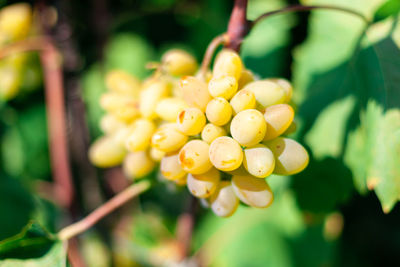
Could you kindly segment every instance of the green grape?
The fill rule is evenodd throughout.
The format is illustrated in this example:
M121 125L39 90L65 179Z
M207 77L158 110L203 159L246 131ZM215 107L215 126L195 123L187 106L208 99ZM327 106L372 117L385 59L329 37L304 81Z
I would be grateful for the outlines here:
M187 108L182 111L179 114L177 118L177 129L183 133L187 135L191 136L199 134L202 130L206 123L206 118L204 114L200 109L196 108Z
M187 179L187 186L192 195L199 198L207 198L213 194L216 190L220 181L221 176L219 171L215 168L211 168L210 170L205 173L199 174L188 174Z
M205 142L201 140L191 140L183 146L179 153L179 160L180 164L185 171L192 174L201 174L206 172L211 169L212 165L209 158L209 145Z
M147 151L139 151L137 152L133 152L128 154L125 158L123 164L123 170L126 176L132 179L136 179L144 177L152 172L155 167L155 163L149 156Z
M186 173L181 166L179 162L179 157L178 153L172 153L165 155L161 160L160 166L160 170L162 174L166 179L171 180L178 180L185 176L187 174Z
M242 90L248 90L254 93L257 105L257 109L263 110L265 108L269 106L278 104L285 103L287 99L286 91L280 86L276 83L268 80L258 80L260 81L255 81L248 84Z
M154 132L156 128L155 124L150 120L142 118L143 119L137 119L133 124L131 127L130 135L128 137L126 141L126 147L129 151L133 152L146 150L150 145L151 139Z
M294 110L290 105L286 104L278 104L266 108L264 113L264 117L267 124L267 131L264 138L264 141L271 140L281 135L288 129L292 122L294 117Z
M231 138L226 136L222 136L215 139L211 144L209 150L209 157L212 164L218 169L224 171L231 171L239 168L242 163L243 159L243 153L241 148L238 142Z
M264 178L268 176L273 172L275 165L275 161L274 156L270 149L263 145L258 143L258 145L244 149L244 156L243 165L248 172L252 175L259 178Z
M208 103L212 98L207 89L207 84L203 81L191 76L187 76L182 78L180 82L180 86L182 93L183 98L187 104L191 107L195 107L199 109L204 112Z
M287 138L279 137L275 139L265 143L269 147L273 153L275 158L275 166L274 173L281 175L292 175L302 171L307 166L309 161L309 157L307 152L303 146L294 140Z
M115 140L113 136L103 136L96 140L91 146L89 150L89 159L95 166L104 168L117 166L117 165L121 164L126 154L126 150L123 146L118 144Z
M210 95L214 97L220 97L230 100L236 92L238 88L238 84L236 79L234 77L230 76L223 76L219 77L214 77L209 81L208 88Z
M235 193L238 198L244 203L250 206L258 208L265 208L271 205L274 199L273 194L267 182L263 179L256 178L250 175L244 176L232 176L232 186Z
M266 133L267 127L264 117L261 112L255 109L248 109L250 110L245 110L238 113L232 120L230 127L230 131L233 138L243 146L253 146L257 144L262 141Z
M228 217L234 214L239 204L239 200L235 194L232 187L231 183L227 181L221 181L215 193L211 196L209 200L212 211L218 216L223 217Z
M178 76L193 75L196 71L198 66L196 59L192 55L185 51L178 49L173 49L168 51L163 55L161 60L162 68L166 72L171 75Z
M227 134L224 128L213 124L212 123L208 123L203 129L201 133L201 137L203 141L207 142L209 144L218 137L227 135Z
M231 105L227 102L227 100L221 97L217 97L217 98L212 99L208 104L206 108L206 115L208 120L215 125L220 126L222 126L226 124L230 121L232 114L232 109Z

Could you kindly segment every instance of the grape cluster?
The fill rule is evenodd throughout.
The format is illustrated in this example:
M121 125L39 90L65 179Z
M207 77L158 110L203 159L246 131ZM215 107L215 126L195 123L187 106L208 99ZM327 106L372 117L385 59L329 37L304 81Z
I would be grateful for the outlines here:
M36 88L40 82L41 78L40 79L41 74L38 65L37 58L31 53L14 53L11 55L6 57L0 61L0 100L9 100L17 96L20 91L29 91ZM20 3L4 7L0 11L0 49L14 42L23 40L33 33L35 30L32 21L33 12L28 4Z
M272 174L291 175L301 171L308 165L308 153L297 141L282 136L294 129L294 111L290 104L292 93L292 85L284 79L258 79L250 70L246 69L239 55L232 50L224 49L216 57L213 69L205 73L197 70L197 63L191 55L182 50L172 50L164 54L157 70L154 74L142 83L135 78L119 70L112 71L107 74L106 83L109 91L101 97L101 106L108 112L101 121L101 128L106 134L96 141L90 149L90 158L95 165L102 167L110 167L122 163L126 175L136 179L148 175L159 164L162 177L179 185L186 185L191 194L200 199L218 216L227 217L234 213L240 201L250 206L260 208L268 207L273 201L273 194L265 178Z

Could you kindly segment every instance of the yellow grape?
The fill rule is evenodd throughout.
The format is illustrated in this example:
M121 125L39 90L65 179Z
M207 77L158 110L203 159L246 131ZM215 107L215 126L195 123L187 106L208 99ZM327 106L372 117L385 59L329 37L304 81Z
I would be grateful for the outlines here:
M188 137L179 131L177 130L176 126L173 126L169 125L167 126L161 127L153 134L151 142L152 146L160 150L169 153L167 152L172 152L176 151L182 147L186 142L188 138Z
M258 143L258 145L244 149L244 156L243 165L248 172L252 175L259 178L264 178L268 176L273 172L275 165L275 161L274 156L270 149L264 145Z
M149 156L147 151L140 151L136 152L133 152L128 154L125 158L123 164L123 170L126 176L133 179L141 178L151 173L155 167L155 163Z
M269 106L277 104L285 103L287 98L285 90L280 86L276 83L272 82L268 80L258 80L260 81L255 81L248 84L244 87L244 90L248 90L254 93L256 100L257 105L257 109L261 110Z
M159 162L160 162L165 155L166 154L165 152L153 147L151 147L150 150L150 156L154 161Z
M183 133L190 136L199 134L205 125L206 123L206 118L204 114L200 109L196 108L187 108L182 111L179 114L177 118L177 129Z
M239 80L243 68L243 64L241 59L239 55L234 51L229 49L224 49L220 51L216 57L215 62L213 68L213 77L232 76L237 80Z
M229 100L236 92L238 88L238 84L236 79L234 77L230 76L223 76L219 77L213 77L208 84L208 89L211 96L216 97L222 97Z
M223 127L218 126L211 123L208 123L203 129L201 133L201 137L203 141L207 142L209 144L218 137L227 135L227 133Z
M116 118L114 115L107 113L101 118L100 123L100 128L103 132L107 134L111 134L126 126L126 124Z
M254 81L254 75L250 70L244 69L241 74L240 79L238 81L238 88L239 90L243 88L243 87L249 83Z
M208 103L212 98L208 91L207 84L203 81L192 76L186 76L181 79L180 83L180 87L182 91L183 98L187 104L191 107L195 107L199 109L204 112Z
M146 118L153 119L157 117L156 111L156 107L159 101L163 98L167 97L170 89L168 83L162 80L157 79L153 79L146 82L146 85L140 93L140 112L142 116Z
M133 152L138 151L142 151L148 148L150 144L152 136L156 128L155 124L150 120L142 118L136 120L131 127L131 131L129 136L126 141L126 147L129 151Z
M136 98L138 96L141 84L140 85L140 81L133 76L129 74L122 70L111 70L113 71L109 71L106 75L105 81L107 88L111 91L122 94L129 95L130 95Z
M160 170L162 174L166 179L171 180L177 180L185 176L187 174L186 173L181 166L179 162L179 158L178 153L170 153L172 154L168 154L162 158L160 165Z
M209 157L212 164L218 169L224 171L231 171L239 168L242 163L243 159L243 153L239 143L230 137L226 136L222 136L217 138L211 143L209 151Z
M100 99L100 106L109 113L113 113L117 117L124 121L128 122L133 118L137 117L139 114L139 102L132 97L125 95L113 92L109 92L103 94Z
M176 185L181 186L185 186L187 183L187 175L184 175L184 176L178 179L173 181Z
M18 69L12 66L1 66L0 71L0 99L8 100L14 98L18 93L20 89L21 79Z
M121 164L126 154L126 150L123 146L118 144L112 136L103 136L96 140L91 146L89 150L89 159L95 166L104 168L117 166L117 165Z
M214 194L210 197L209 201L211 206L212 211L218 216L223 217L228 217L234 214L238 207L239 203L239 199L235 194L232 187L231 182L225 181L221 181L217 189Z
M271 140L281 135L288 129L292 122L294 117L294 110L290 105L286 104L278 104L276 105L270 106L265 109L264 116L265 120L267 124L267 131L264 138L264 141Z
M206 110L206 115L208 120L212 123L218 126L222 126L228 123L230 120L232 116L232 108L228 101L222 97L218 97L213 99L208 103Z
M211 168L210 170L205 173L199 174L188 174L187 179L187 186L192 195L199 198L207 198L213 194L217 188L220 181L221 176L220 172L216 169L215 168Z
M289 81L288 81L285 79L280 78L277 78L273 79L266 79L274 82L280 86L285 90L286 97L286 101L284 102L288 103L291 100L293 91L293 88Z
M231 123L230 130L232 137L243 146L253 146L257 144L262 141L266 133L267 127L264 117L261 112L255 109L247 109L249 110L244 110L240 112L233 118Z
M255 109L256 107L256 100L255 96L253 92L248 90L239 90L235 95L232 99L231 98L230 104L232 107L234 114L236 114L240 112L241 111L248 109Z
M180 164L185 171L192 174L201 174L206 172L211 169L212 165L209 158L209 145L205 142L201 140L191 140L183 146L179 153L179 160Z
M303 146L294 140L287 138L279 137L266 143L273 153L275 158L275 166L274 173L281 175L290 175L295 174L302 171L308 164L309 160L309 156L307 152Z
M176 97L170 97L160 100L158 103L155 110L156 114L162 119L166 121L173 122L175 122L177 118L179 113L189 106L185 103L185 101L180 98Z
M267 182L263 179L256 178L250 175L243 176L232 176L232 186L235 193L238 198L244 203L250 206L258 208L265 208L271 205L274 199L273 194Z
M131 132L131 125L127 125L124 127L122 127L115 131L111 136L118 145L122 146L126 149L125 147L126 141L129 136Z
M168 51L163 55L161 60L162 68L169 74L176 76L193 75L196 71L198 67L196 59L192 55L187 52L183 50L177 49L173 49Z
M7 41L13 41L25 38L28 34L31 26L32 18L32 11L30 5L24 3L15 4L11 5L5 7L0 10L0 32L5 35Z

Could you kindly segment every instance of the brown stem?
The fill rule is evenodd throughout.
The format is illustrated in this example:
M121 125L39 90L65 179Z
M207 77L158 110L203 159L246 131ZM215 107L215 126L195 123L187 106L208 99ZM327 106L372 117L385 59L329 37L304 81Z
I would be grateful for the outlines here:
M13 43L3 47L0 50L0 59L18 53L43 50L45 47L45 45L48 41L46 37L33 37L35 38L30 38L16 42Z
M74 191L71 173L69 163L69 157L67 141L67 132L64 97L63 81L63 77L60 65L60 57L54 45L51 41L44 43L43 49L40 53L40 58L43 70L46 103L48 124L49 140L50 152L53 176L55 183L55 194L60 198L60 202L66 207L70 207L74 196Z
M192 237L194 227L195 219L195 213L197 206L197 199L192 196L191 195L188 210L179 216L177 224L176 237L179 242L181 246L181 250L182 260L187 257L189 256Z
M268 12L265 13L256 18L255 20L251 22L250 28L251 28L262 20L268 17L276 14L280 14L292 12L308 11L316 9L323 9L339 11L344 12L355 15L364 20L367 24L370 23L368 19L362 14L356 11L342 7L333 6L329 5L312 5L308 6L300 5L293 5L281 9Z
M227 33L229 38L229 42L227 43L226 47L230 48L238 52L240 50L240 46L244 37L248 34L250 27L250 22L246 19L247 5L248 0L235 0L234 7L232 11L228 26L228 30Z
M89 229L101 219L134 197L142 193L150 188L150 182L145 180L130 186L109 200L101 206L94 210L93 212L83 219L64 228L58 233L59 240L67 240Z
M200 69L200 74L204 77L206 77L206 74L208 70L210 63L215 52L218 47L219 46L228 42L228 35L225 33L215 37L210 43L208 46L204 56L203 59Z

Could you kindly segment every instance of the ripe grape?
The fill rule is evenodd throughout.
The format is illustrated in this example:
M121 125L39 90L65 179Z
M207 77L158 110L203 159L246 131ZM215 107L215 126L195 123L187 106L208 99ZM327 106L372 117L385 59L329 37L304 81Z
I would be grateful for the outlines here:
M279 137L266 143L273 153L275 158L275 166L274 173L282 175L292 175L302 171L308 164L309 160L309 157L307 152L303 146L294 140L287 138Z
M243 89L236 93L234 97L231 99L230 104L232 107L234 114L236 114L240 112L241 111L248 109L252 109L256 108L256 99L254 93L248 90Z
M213 124L212 123L208 123L203 129L201 133L201 137L203 141L207 142L209 144L218 137L223 136L224 136L227 134L224 128Z
M183 98L187 104L191 107L195 107L199 109L204 112L208 103L212 98L208 91L207 84L203 81L194 77L190 76L185 76L187 77L182 78L180 82L180 87L182 91Z
M280 78L277 78L273 79L267 79L277 84L282 87L285 91L286 97L286 101L284 102L288 103L291 99L293 91L292 85L285 79Z
M189 106L185 103L185 101L180 98L176 97L170 97L160 100L156 106L155 112L160 118L166 121L173 122L175 122L180 112Z
M269 106L278 104L285 103L287 99L286 91L280 86L276 83L272 82L268 80L258 80L260 81L255 81L248 84L242 90L248 90L254 93L256 100L257 105L257 109L263 110L265 108Z
M231 171L239 168L242 163L243 159L243 153L239 143L230 137L226 136L222 136L217 138L211 143L209 151L209 157L212 164L218 169L224 171Z
M198 66L196 59L192 55L185 51L180 49L173 49L168 51L163 55L161 60L162 68L169 74L175 76L193 75L196 71Z
M114 115L110 114L106 114L101 118L100 123L100 128L103 132L107 134L111 134L117 131L123 127L126 127L126 124L118 120Z
M0 12L0 32L5 36L1 38L6 42L19 40L25 38L28 34L31 26L32 20L32 11L29 4L25 3L18 3L20 4L15 4L7 6L2 8Z
M209 145L205 142L201 140L191 140L183 146L179 153L179 161L183 169L187 172L193 174L201 174L206 172L211 169L212 165L209 158Z
M182 111L179 114L177 118L177 129L183 133L187 135L195 135L199 134L205 125L206 123L206 118L204 114L200 109L196 108L187 108Z
M216 57L213 69L213 77L232 76L237 80L239 80L243 68L243 64L242 61L240 57L235 51L228 49L224 49L220 51Z
M141 178L151 173L153 170L155 166L155 162L149 156L147 151L140 151L136 152L133 152L128 154L125 158L123 164L123 170L126 176L127 176L133 179Z
M211 206L212 211L218 216L223 217L228 217L234 214L239 204L239 200L235 194L232 187L231 183L227 181L221 181L215 193L211 196L209 201Z
M264 117L267 124L267 131L264 138L264 141L271 140L281 135L288 129L292 122L294 117L294 110L290 105L286 104L278 104L266 108L264 113Z
M166 154L165 152L158 149L154 147L151 147L150 150L150 157L156 162L160 162L162 159Z
M254 81L254 75L251 71L247 69L243 69L239 80L238 81L238 87L239 91L241 89L246 85L251 82Z
M230 131L233 138L243 146L253 146L262 141L266 133L267 127L264 117L261 112L255 109L249 109L240 112L233 118L230 127Z
M177 180L181 178L186 175L186 173L181 166L179 162L179 158L178 153L172 153L164 156L161 161L160 166L160 170L162 174L166 179L171 180Z
M263 179L256 178L250 175L243 176L232 176L232 186L235 193L238 198L244 203L250 206L258 208L265 208L271 205L274 199L273 194L267 182Z
M176 126L172 126L171 125L167 126L161 127L153 134L151 141L151 145L156 148L162 151L167 152L171 152L176 151L182 147L186 142L188 137L176 129Z
M208 85L208 89L211 96L216 97L220 97L230 100L236 92L238 88L238 84L236 79L234 77L230 76L222 76L220 77L213 77L210 81Z
M221 97L217 97L217 98L212 99L208 104L206 108L206 115L208 120L215 125L220 126L222 126L226 124L230 121L232 114L232 108L230 104L229 104L227 100Z
M156 128L155 124L150 120L142 118L143 119L137 119L132 125L130 134L126 141L126 147L130 152L141 151L147 149L150 144L152 136Z
M140 81L133 76L121 70L113 70L109 72L108 72L106 76L105 81L107 88L111 91L122 94L129 95L130 95L136 98L138 97L141 84L140 85Z
M275 161L274 156L270 149L263 145L258 143L258 145L244 149L244 157L243 164L246 170L252 175L259 178L264 178L268 176L273 172L275 165Z
M96 140L91 146L89 150L89 159L95 166L104 168L116 166L121 164L126 154L126 150L123 146L118 144L112 136L103 136Z
M153 119L157 117L155 110L158 103L161 99L167 97L170 89L168 83L162 80L158 79L153 79L148 81L140 93L140 112L142 116L146 118Z
M221 174L220 173L217 169L213 168L210 169L210 170L205 173L199 174L188 174L187 179L187 186L192 195L199 198L207 198L213 194L217 188L220 181Z

